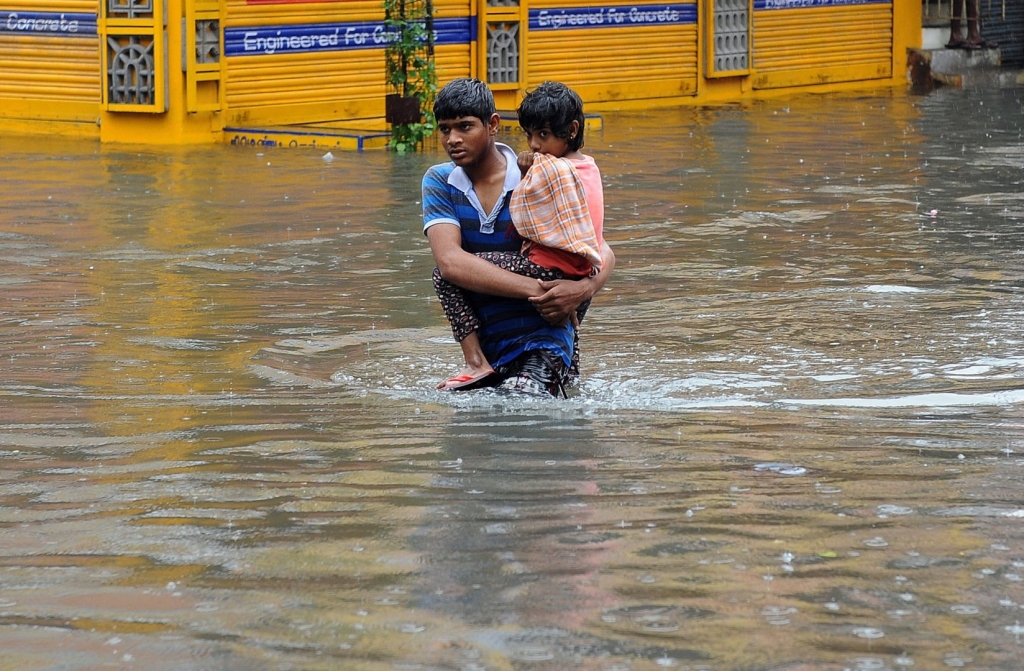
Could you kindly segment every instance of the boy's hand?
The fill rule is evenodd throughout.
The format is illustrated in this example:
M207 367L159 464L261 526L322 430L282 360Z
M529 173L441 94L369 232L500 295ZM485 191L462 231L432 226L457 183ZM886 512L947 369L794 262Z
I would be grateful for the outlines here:
M558 326L564 325L575 318L578 306L589 297L585 287L585 280L576 281L564 280L546 281L538 280L540 286L544 293L539 296L529 298L529 300L548 323Z
M522 174L525 175L533 163L535 154L531 151L522 151L517 156L517 164Z

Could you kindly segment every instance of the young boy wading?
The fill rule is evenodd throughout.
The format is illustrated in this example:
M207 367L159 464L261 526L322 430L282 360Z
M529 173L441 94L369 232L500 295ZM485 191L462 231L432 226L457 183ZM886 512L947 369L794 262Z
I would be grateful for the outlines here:
M474 334L479 341L479 361L467 350L467 366L456 378L533 393L557 394L569 379L576 333L572 318L578 307L603 287L614 266L614 254L602 240L600 272L576 281L542 281L506 270L483 257L492 252L520 252L523 241L512 222L508 205L522 174L514 150L494 140L500 123L489 88L477 79L460 79L450 82L439 92L433 108L444 147L452 162L431 167L423 178L424 229L441 278L462 289L479 325Z

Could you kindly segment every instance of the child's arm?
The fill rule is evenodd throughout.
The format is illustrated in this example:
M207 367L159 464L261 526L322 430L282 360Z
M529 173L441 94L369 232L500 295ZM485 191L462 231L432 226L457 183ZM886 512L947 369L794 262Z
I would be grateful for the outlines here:
M517 156L517 165L521 172L521 176L525 176L529 169L533 163L535 154L531 151L522 151Z

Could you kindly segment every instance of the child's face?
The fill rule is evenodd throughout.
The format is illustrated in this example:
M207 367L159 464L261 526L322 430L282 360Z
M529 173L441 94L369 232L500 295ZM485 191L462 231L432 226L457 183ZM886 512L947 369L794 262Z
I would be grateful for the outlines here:
M538 129L527 129L525 132L527 141L531 151L557 157L562 157L569 152L569 146L566 139L559 138L554 135L549 126Z

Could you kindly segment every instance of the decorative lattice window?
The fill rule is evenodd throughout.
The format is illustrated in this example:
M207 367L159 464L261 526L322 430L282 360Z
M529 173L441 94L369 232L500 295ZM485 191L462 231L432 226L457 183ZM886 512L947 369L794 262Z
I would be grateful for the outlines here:
M153 106L155 99L156 74L153 48L154 42L146 36L108 36L108 102L115 104Z
M154 4L153 0L107 0L106 10L106 16L111 19L131 19L152 18L154 14Z
M101 0L101 14L98 26L101 38L104 82L103 101L106 110L114 112L130 112L161 113L167 110L167 90L166 33L164 0Z
M520 26L518 22L488 22L487 27L487 82L495 84L515 83L519 81L519 58L520 50L519 46Z

